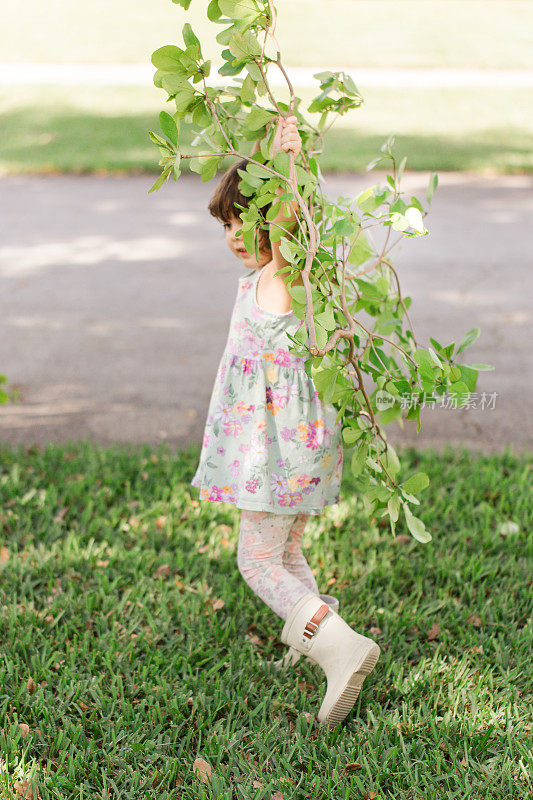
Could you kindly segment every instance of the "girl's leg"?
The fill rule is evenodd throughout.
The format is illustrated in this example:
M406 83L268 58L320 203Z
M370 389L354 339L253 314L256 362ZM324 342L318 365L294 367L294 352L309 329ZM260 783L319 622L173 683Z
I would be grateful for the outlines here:
M287 539L283 556L283 566L294 576L307 586L310 591L318 595L319 591L314 575L301 549L301 543L304 530L309 519L309 514L304 513L295 515L295 518Z
M288 535L295 520L293 514L285 515L264 511L253 511L242 508L237 555L238 567L241 574L254 593L260 597L276 614L286 620L291 609L298 599L310 591L309 587L298 578L290 573L283 565L283 556Z

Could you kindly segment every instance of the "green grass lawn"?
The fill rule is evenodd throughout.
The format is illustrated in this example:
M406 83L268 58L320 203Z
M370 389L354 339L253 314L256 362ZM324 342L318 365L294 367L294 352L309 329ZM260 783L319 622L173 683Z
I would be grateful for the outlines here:
M422 67L533 68L530 32L533 22L533 2L528 0L389 0L278 0L275 4L278 12L276 33L285 64L360 67ZM2 61L97 62L150 62L151 52L165 44L182 44L181 33L184 22L189 21L203 43L205 57L219 59L220 47L214 38L223 27L209 22L206 16L207 2L193 1L188 11L166 0L94 0L90 3L68 3L63 0L48 0L45 7L37 0L20 0L4 4L0 29L0 50Z
M380 147L390 134L396 134L396 153L407 156L407 168L417 170L462 170L493 173L527 172L533 168L533 118L529 112L529 90L451 89L428 90L361 88L365 103L336 121L326 137L326 147L319 160L324 171L362 170L379 152ZM163 109L173 110L164 92L156 88L26 87L0 88L0 110L3 132L0 142L0 174L27 172L158 171L159 152L148 137L148 129L158 130L158 113ZM298 91L304 113L315 92L304 88ZM184 128L185 152L191 137ZM288 100L282 90L277 99ZM305 115L316 123L316 115ZM225 159L225 166L229 166L233 159Z
M310 521L303 543L321 590L339 596L341 614L354 628L377 639L383 653L345 724L330 731L317 725L315 716L326 688L320 669L305 662L281 675L268 663L286 651L279 638L283 622L245 584L235 563L239 511L230 505L197 502L198 491L189 485L197 462L198 448L174 453L168 446L102 449L85 441L60 446L0 449L0 799L13 798L15 781L33 780L42 800L70 798L302 799L365 798L404 800L522 800L530 797L531 699L531 579L527 532L531 530L531 455L479 455L448 448L443 452L403 450L405 476L422 469L431 477L419 514L433 535L432 543L420 545L401 528L394 542L388 530L365 520L351 480L346 474L340 503ZM206 786L193 775L194 759L203 757L213 770Z

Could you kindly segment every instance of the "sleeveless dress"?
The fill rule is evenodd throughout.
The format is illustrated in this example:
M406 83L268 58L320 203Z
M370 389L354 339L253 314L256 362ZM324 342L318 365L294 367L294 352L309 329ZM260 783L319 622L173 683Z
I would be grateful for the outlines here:
M239 278L237 295L232 313L227 341L219 365L209 405L199 462L191 485L200 489L199 500L227 502L242 509L261 510L282 514L320 514L324 506L338 503L342 476L343 451L341 422L335 425L337 411L334 406L321 401L313 381L304 370L305 360L292 354L287 350L294 345L285 332L294 335L299 326L306 324L292 312L278 313L265 310L258 306L256 292L260 268Z

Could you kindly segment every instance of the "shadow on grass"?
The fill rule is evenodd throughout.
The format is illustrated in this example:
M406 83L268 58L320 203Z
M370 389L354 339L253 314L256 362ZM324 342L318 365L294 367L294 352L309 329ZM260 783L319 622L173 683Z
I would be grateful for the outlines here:
M76 173L99 172L159 172L159 152L148 136L148 130L158 131L157 117L151 114L96 114L74 111L58 113L52 109L30 107L6 111L3 115L3 135L0 147L0 168L4 174L22 172L71 172ZM478 171L488 169L504 173L520 173L533 169L533 137L527 130L503 127L483 129L475 138L397 134L395 151L399 157L407 156L407 168L417 170L461 170ZM327 134L325 151L319 159L323 171L360 171L379 154L381 145L394 130L365 132L336 129ZM192 137L187 130L183 135L182 146L186 152ZM227 156L221 163L221 170L226 168L235 160ZM185 160L182 171L188 171L188 164Z

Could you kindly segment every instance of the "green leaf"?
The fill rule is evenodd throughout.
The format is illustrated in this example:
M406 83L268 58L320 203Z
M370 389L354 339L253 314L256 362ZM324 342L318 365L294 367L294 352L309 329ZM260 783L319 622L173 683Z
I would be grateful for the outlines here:
M471 345L479 336L481 331L479 327L475 327L467 332L467 333L457 349L456 354L457 355L463 350L467 347Z
M219 6L218 0L210 0L207 10L207 16L210 21L215 22L220 18L221 14L221 10Z
M413 515L408 506L404 502L403 508L408 528L414 538L423 543L431 541L432 537L425 527L423 521Z
M417 207L411 206L406 210L404 215L408 222L410 227L416 231L422 234L427 233L427 229L425 228L424 223L421 212Z
M190 24L189 23L185 23L182 30L182 34L184 42L186 46L197 45L198 48L200 48L200 40L196 37Z
M268 179L273 175L260 164L250 160L247 164L246 171L250 174L259 178L264 179Z
M368 240L366 233L361 230L359 234L348 259L349 263L359 266L363 264L375 254L375 250ZM350 237L350 246L354 242L357 232Z
M288 288L289 293L294 300L298 303L305 304L306 302L306 295L304 286L292 286Z
M338 327L331 306L327 306L324 312L319 314L315 315L315 320L328 331L333 331Z
M218 164L220 160L220 156L213 156L211 157L207 157L202 159L202 164L200 173L202 182L206 182L212 179L216 175L217 171Z
M246 62L245 67L247 71L254 81L259 82L262 78L261 72L257 64L253 61L248 61L250 62Z
M417 493L421 491L426 488L429 484L429 478L427 474L423 472L419 472L410 477L410 478L401 484L403 490L408 493Z
M251 229L244 230L242 237L243 243L249 253L255 252L255 243L254 228L249 228Z
M244 79L242 85L239 95L243 102L248 102L253 103L255 99L256 95L256 83L248 73Z
M438 176L436 172L432 172L430 176L428 187L426 193L426 198L428 202L431 202L432 197L436 188L438 184Z
M397 454L393 446L387 441L387 450L382 455L382 459L388 472L395 478L398 474L400 470L400 462L398 458Z
M435 351L430 347L428 347L428 352L432 358L433 362L437 367L442 368L443 365L441 361Z
M317 346L320 349L324 348L328 341L328 335L327 331L318 324L315 327Z
M279 202L274 202L267 212L265 216L268 221L272 221L276 219L277 215L280 213L282 204Z
M451 384L449 394L454 396L450 398L455 406L460 407L465 405L468 401L470 397L471 391L464 381L458 381L455 383Z
M477 363L473 364L464 364L463 366L473 369L477 371L490 371L495 369L494 365L487 364L483 363Z
M369 466L375 471L379 473L383 472L382 471L382 468L380 464L368 455L365 463Z
M393 212L390 216L391 226L394 230L402 232L406 231L410 226L409 220L402 214L398 212Z
M247 61L261 54L261 46L251 31L247 31L243 33L237 32L231 37L228 45L230 52L240 61Z
M158 69L167 72L182 71L181 57L183 50L173 45L166 45L153 52L151 59L152 64Z
M193 89L188 85L182 88L175 94L174 99L175 104L178 112L184 112L188 109L195 97L195 93Z
M257 16L258 12L257 6L253 0L218 0L218 4L222 13L226 15L227 17L235 19L245 19L251 16Z
M148 133L150 139L156 144L161 147L165 148L168 152L172 153L173 151L172 146L165 140L157 134L150 130Z
M260 108L255 107L249 112L244 123L245 127L250 130L257 130L265 126L275 115L274 113ZM286 152L283 154L289 156Z
M152 186L147 192L150 193L159 189L167 179L172 171L172 167L167 167L160 175Z
M274 168L283 175L290 178L290 161L289 152L282 151L277 153L274 159Z
M435 367L440 366L440 361L438 365L434 363L434 356L427 350L422 349L417 349L413 355L413 358L418 365L422 368L426 368L427 372L429 376L433 375L433 371Z
M319 365L315 366L315 357L311 361L311 377L317 389L321 392L325 389L328 383L332 381L336 373L336 370L329 368L325 368ZM322 362L322 357L318 359Z
M360 429L356 429L352 426L348 426L343 428L342 435L344 442L347 447L351 447L365 432Z
M273 156L273 137L269 136L266 136L261 139L260 146L260 151L266 161L272 160Z
M359 447L355 451L352 457L351 462L351 471L353 476L356 477L361 473L364 467L368 451L368 446L366 441L363 441Z
M159 123L162 131L173 144L177 146L178 136L178 128L176 122L170 114L163 110L159 115Z
M399 511L400 501L398 495L393 495L388 502L388 509L390 517L393 522L397 522L399 515Z
M336 384L338 373L335 373L333 380L329 382L323 394L323 399L325 403L330 403L333 397L336 392Z

